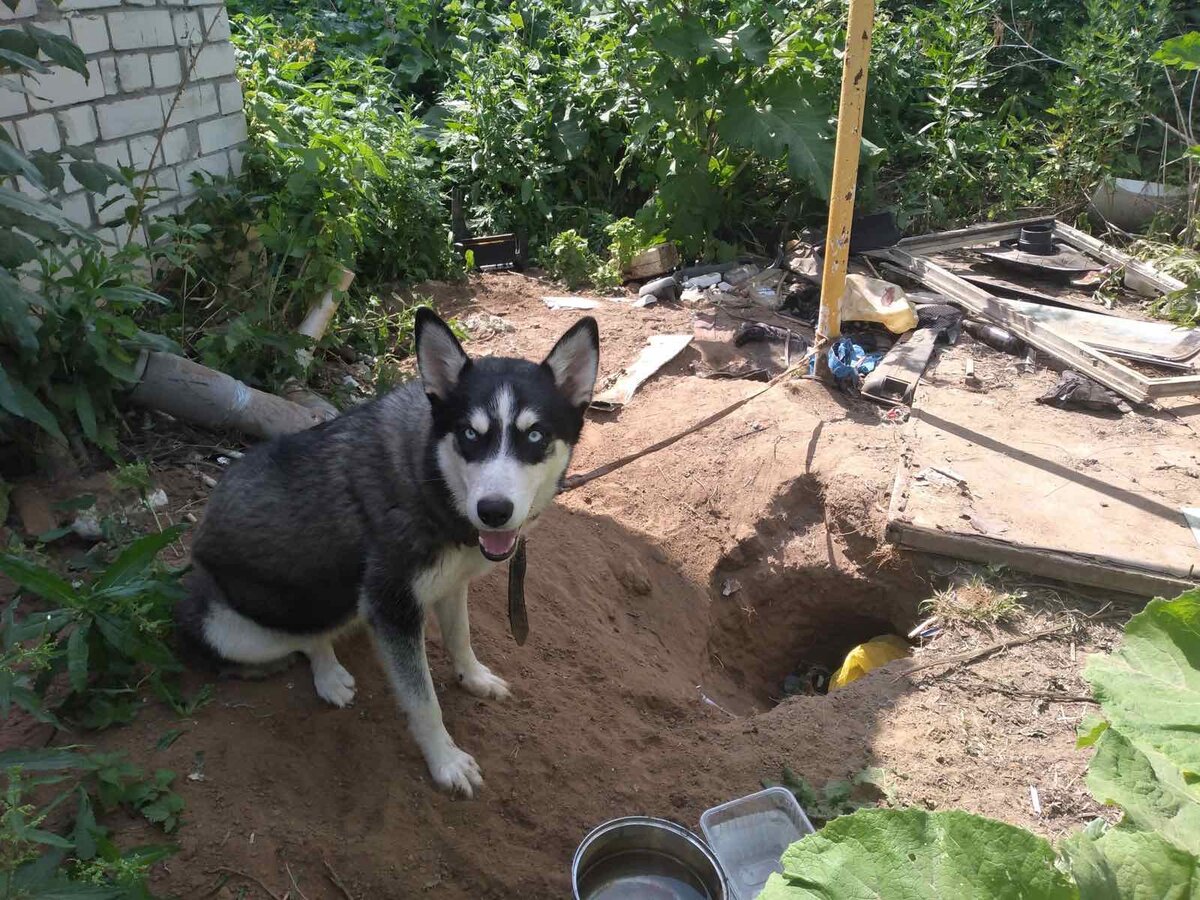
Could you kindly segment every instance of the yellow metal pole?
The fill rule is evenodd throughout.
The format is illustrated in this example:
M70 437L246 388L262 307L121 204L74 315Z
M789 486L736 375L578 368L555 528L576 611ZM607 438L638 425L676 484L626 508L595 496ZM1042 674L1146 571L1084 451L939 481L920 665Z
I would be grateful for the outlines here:
M829 343L840 335L840 308L846 285L847 264L861 144L861 131L865 104L875 4L875 0L849 0L849 7L826 241L822 279L821 302L817 328L818 365L824 368L825 352Z

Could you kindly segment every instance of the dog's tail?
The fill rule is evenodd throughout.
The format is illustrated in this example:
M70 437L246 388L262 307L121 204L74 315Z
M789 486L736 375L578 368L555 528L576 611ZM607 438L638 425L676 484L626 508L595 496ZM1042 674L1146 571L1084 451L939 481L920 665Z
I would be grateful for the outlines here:
M224 603L224 595L217 581L201 563L193 561L193 568L182 581L186 594L175 606L175 649L180 660L188 667L209 672L219 671L226 662L206 638L204 628L205 622L214 603Z

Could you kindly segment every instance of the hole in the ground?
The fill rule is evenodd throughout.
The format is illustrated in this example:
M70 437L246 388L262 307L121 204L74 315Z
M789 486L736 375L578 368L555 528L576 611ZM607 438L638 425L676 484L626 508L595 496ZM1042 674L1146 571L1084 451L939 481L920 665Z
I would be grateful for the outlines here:
M740 542L717 564L710 582L713 613L708 648L713 679L712 693L740 713L772 707L790 693L819 692L853 646L885 633L905 633L915 621L917 605L926 590L914 574L874 573L867 579L835 548L836 539L827 531L818 482L807 476L797 480L773 505L770 514L756 525L755 534Z

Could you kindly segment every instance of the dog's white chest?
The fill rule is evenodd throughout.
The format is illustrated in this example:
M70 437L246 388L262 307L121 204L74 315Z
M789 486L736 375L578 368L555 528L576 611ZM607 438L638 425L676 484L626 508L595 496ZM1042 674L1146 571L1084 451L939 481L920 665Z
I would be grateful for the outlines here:
M465 589L470 581L487 572L496 564L486 559L477 547L456 547L442 552L432 564L417 575L413 580L412 587L414 595L420 604L425 607Z

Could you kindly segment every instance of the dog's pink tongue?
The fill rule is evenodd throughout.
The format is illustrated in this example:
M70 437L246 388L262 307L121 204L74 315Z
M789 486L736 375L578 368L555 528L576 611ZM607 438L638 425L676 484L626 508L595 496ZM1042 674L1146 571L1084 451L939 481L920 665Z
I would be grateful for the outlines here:
M511 551L516 541L518 533L515 529L510 531L480 531L480 542L486 552L493 556L503 556Z

